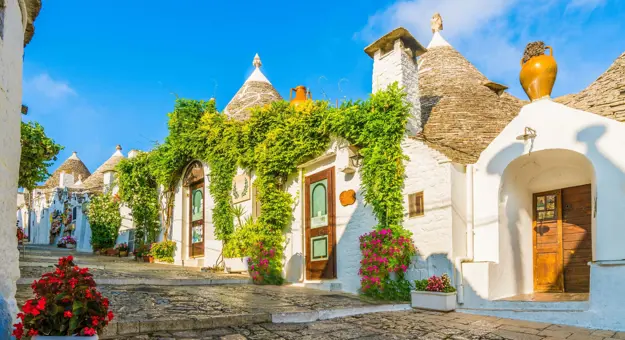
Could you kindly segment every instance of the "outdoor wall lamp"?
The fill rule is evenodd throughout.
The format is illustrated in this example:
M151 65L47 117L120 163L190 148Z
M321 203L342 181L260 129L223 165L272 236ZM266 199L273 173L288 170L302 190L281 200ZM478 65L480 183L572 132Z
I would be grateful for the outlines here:
M359 149L357 147L353 146L349 146L350 155L349 160L350 158L350 165L356 168L360 166L361 162L364 157L359 153Z
M525 127L524 132L525 133L516 137L517 140L523 140L525 141L529 139L534 139L537 135L535 130L529 127Z

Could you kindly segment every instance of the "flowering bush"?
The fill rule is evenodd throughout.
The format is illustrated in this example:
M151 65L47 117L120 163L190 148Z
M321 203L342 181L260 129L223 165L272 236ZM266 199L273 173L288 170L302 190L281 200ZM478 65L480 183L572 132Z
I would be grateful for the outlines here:
M21 229L23 228L17 227L17 236L18 242L21 242L25 237L24 231Z
M114 248L115 250L120 251L128 251L129 248L127 243L124 242L124 243L117 244Z
M279 285L283 283L283 278L279 269L281 264L281 260L277 253L276 249L272 247L266 247L263 242L259 242L252 249L252 254L248 260L248 269L252 278L254 283L259 284L270 284Z
M73 256L60 258L55 271L43 275L39 281L34 281L31 286L35 295L34 299L27 300L22 308L22 312L18 314L19 322L14 325L13 334L18 340L25 336L41 335L48 336L90 336L101 333L103 329L113 318L113 314L109 309L109 300L101 295L97 290L95 281L87 268L80 268L73 263Z
M410 300L410 283L404 279L404 274L407 270L412 256L416 255L416 249L412 240L406 232L399 228L386 228L373 231L360 237L360 246L362 257L359 273L361 277L361 292L365 295L388 300ZM390 273L395 273L397 280L393 280Z
M415 289L418 291L444 292L447 293L455 292L457 290L453 286L449 277L446 273L441 276L433 276L427 279L415 281Z
M149 254L153 256L157 260L170 263L174 263L174 258L176 247L175 241L164 240L164 241L157 243L153 243Z
M58 241L57 246L60 247L66 247L67 243L68 244L76 245L77 241L72 236L68 235L63 237Z

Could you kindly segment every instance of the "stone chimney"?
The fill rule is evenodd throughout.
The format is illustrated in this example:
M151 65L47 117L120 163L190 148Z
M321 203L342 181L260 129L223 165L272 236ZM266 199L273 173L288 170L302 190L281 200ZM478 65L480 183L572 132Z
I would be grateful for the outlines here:
M128 157L129 159L132 158L136 157L140 152L139 150L133 149L128 152Z
M407 92L406 100L411 104L411 112L407 128L409 134L414 135L422 131L421 106L420 108L418 81L418 72L416 58L427 51L404 27L399 27L379 39L366 48L365 52L374 59L372 86L372 92L386 89L390 85L395 82Z
M64 188L70 186L74 184L74 176L73 172L72 174L67 173L64 171L62 171L59 177L59 187Z

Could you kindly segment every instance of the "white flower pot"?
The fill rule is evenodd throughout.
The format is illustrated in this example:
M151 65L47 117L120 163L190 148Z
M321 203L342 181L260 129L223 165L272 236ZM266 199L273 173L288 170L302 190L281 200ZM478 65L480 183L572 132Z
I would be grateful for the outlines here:
M450 311L455 310L456 306L456 292L450 293L435 292L425 291L411 291L411 307L416 308L440 311Z
M230 273L243 272L247 272L248 270L248 257L240 257L238 258L224 258L224 266L225 272Z
M75 248L75 244L68 244L70 243L66 244L66 248L69 249L73 249Z
M65 340L69 339L80 340L99 340L98 335L93 335L95 336L36 336L32 337L32 340Z

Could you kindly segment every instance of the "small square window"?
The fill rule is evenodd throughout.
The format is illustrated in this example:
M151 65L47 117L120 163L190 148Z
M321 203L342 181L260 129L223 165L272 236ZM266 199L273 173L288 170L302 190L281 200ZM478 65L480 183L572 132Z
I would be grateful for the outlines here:
M408 196L409 210L408 208L409 217L414 217L423 216L424 214L424 197L423 192L419 192L417 193L409 194Z

